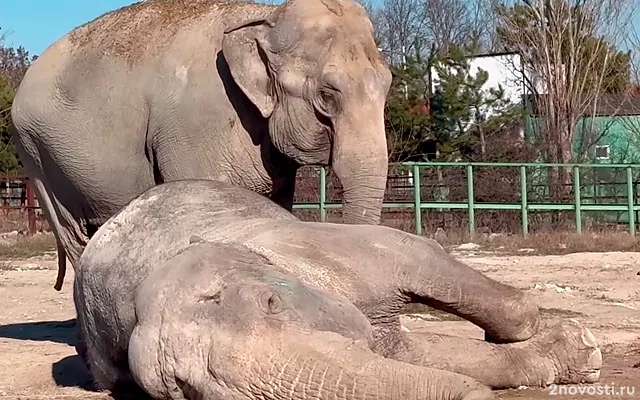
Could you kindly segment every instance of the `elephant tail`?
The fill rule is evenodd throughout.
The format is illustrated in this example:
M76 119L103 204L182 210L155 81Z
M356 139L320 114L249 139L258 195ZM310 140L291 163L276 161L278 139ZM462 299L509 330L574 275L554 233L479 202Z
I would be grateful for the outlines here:
M61 243L57 240L57 248L58 266L58 270L56 280L54 287L55 291L61 291L66 273L67 262L66 264L67 259L65 250Z

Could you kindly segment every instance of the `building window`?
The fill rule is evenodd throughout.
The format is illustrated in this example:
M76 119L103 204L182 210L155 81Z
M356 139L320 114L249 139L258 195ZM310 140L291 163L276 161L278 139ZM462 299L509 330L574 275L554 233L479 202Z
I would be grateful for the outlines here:
M597 145L599 146L595 146L595 159L598 160L608 160L610 156L610 147L607 145Z

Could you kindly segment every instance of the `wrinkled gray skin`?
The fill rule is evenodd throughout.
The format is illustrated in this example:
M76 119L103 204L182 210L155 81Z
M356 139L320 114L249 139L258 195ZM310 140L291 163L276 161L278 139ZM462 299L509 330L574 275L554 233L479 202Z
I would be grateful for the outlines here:
M82 257L75 291L84 326L87 332L90 368L99 387L122 392L135 382L154 399L188 399L243 400L272 398L276 399L356 400L371 398L384 400L489 399L493 397L487 389L471 378L388 359L371 351L372 332L370 323L355 306L342 296L317 289L303 283L242 246L213 243L197 243L160 264L133 263L124 262L112 266L93 262L93 257ZM109 249L114 242L103 243L102 249Z
M366 11L354 0L291 0L280 6L198 0L159 0L135 4L107 14L73 30L46 49L27 71L14 100L11 112L14 140L21 160L35 185L40 201L58 242L59 276L55 289L61 289L67 256L74 268L87 240L98 227L132 199L153 185L187 178L210 179L232 182L266 196L288 209L292 207L296 169L302 165L331 165L344 187L344 223L378 224L386 180L388 159L382 111L391 80L391 73L378 53Z
M594 337L588 330L573 322L550 325L541 324L537 307L523 292L492 280L451 258L435 241L386 227L303 222L269 200L243 188L213 181L191 180L160 185L141 195L104 225L90 242L82 256L75 296L82 330L87 340L87 358L98 383L110 388L118 379L126 382L128 374L126 352L132 332L141 319L140 300L156 296L160 305L151 312L156 330L164 324L177 325L171 321L200 320L189 307L162 305L196 298L195 282L206 282L208 278L189 278L190 271L179 270L160 282L149 271L159 268L179 268L171 260L174 255L195 245L205 253L210 252L223 268L230 258L218 245L233 246L248 257L261 256L260 266L270 271L284 271L310 287L344 297L357 307L371 324L370 350L380 355L416 366L441 369L442 376L430 371L443 388L459 378L444 371L463 374L495 389L558 383L595 382L600 378L601 354ZM493 337L503 342L519 342L499 344L440 335L405 332L400 329L399 313L406 303L421 303L456 314L478 325ZM186 324L163 336L168 341L179 341L185 361L198 351L200 341L190 336L191 324ZM164 293L135 292L142 280L145 285L168 286ZM302 364L299 372L315 383L314 363ZM155 360L176 361L154 347ZM325 346L324 342L308 337L303 341L310 346ZM151 332L138 340L153 342L158 333ZM137 348L129 348L129 357L141 357ZM352 367L345 358L338 362L349 371ZM301 300L290 307L304 307L307 303ZM293 343L298 343L294 334L288 334ZM412 384L418 388L424 381L418 380Z

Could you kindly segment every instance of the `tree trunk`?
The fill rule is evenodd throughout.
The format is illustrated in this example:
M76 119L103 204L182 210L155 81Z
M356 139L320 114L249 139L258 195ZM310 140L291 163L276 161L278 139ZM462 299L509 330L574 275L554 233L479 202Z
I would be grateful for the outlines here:
M573 193L572 186L572 169L569 167L562 167L555 169L556 173L553 181L554 191L553 202L557 204L568 203L572 202ZM565 164L571 163L573 159L571 150L572 142L572 136L568 126L561 126L557 136L555 149L556 163ZM569 213L558 211L554 213L553 225L553 229L564 229L568 228L570 217Z

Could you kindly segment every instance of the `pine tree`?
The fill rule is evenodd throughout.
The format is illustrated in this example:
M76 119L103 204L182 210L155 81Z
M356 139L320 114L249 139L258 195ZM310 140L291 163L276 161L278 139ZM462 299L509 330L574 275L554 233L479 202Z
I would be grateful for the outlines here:
M436 156L439 160L469 159L479 145L483 150L486 136L498 131L510 123L521 121L522 113L519 105L510 103L502 88L486 90L482 89L489 77L486 71L480 70L475 74L471 73L468 55L471 50L451 46L447 56L433 54L425 59L420 56L408 57L404 67L392 67L394 80L387 104L386 121L389 139L390 157L392 161L423 160ZM433 92L431 88L430 81L433 81ZM436 75L438 79L433 79L432 75Z

